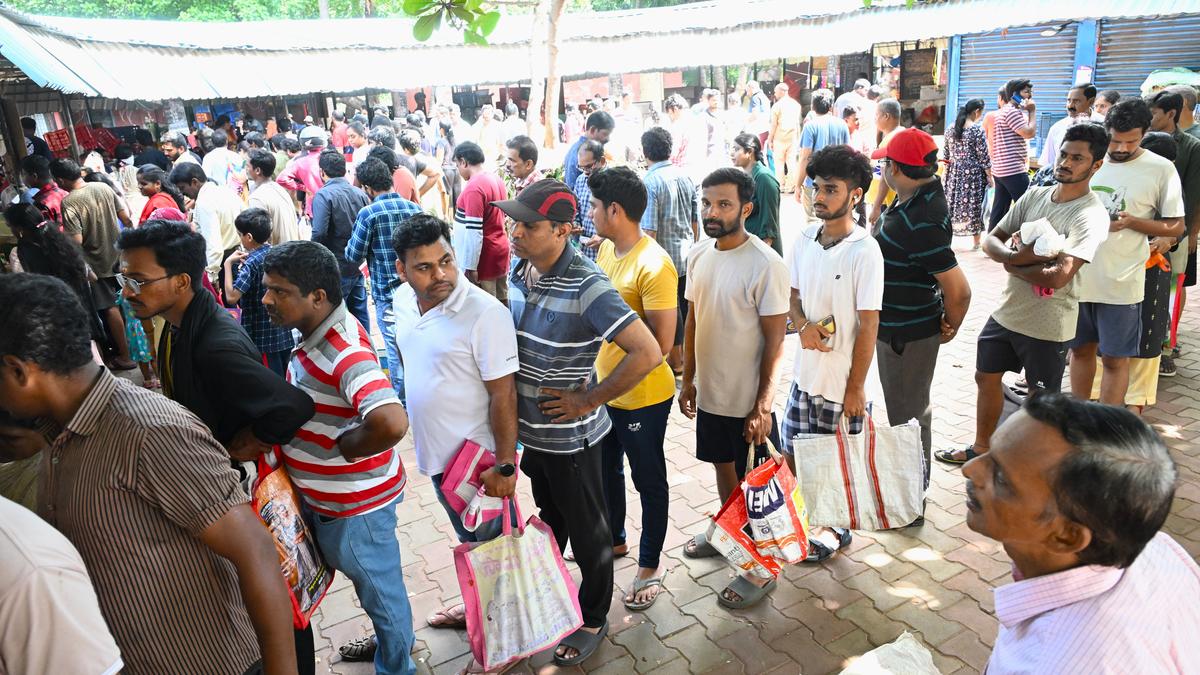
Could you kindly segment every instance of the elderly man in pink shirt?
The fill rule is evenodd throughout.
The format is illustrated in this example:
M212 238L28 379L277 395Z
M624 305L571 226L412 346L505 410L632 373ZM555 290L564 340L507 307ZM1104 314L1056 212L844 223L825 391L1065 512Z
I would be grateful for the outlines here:
M326 145L326 136L324 130L317 126L308 125L301 131L299 140L307 152L289 164L276 180L278 184L292 191L302 191L306 194L305 205L305 213L311 220L313 196L324 184L319 165L319 157Z
M1084 402L1058 394L1035 395L993 435L991 451L966 464L967 524L973 530L1002 543L1013 564L1014 582L995 589L995 609L1001 625L986 672L990 674L1118 673L1132 675L1200 673L1200 569L1185 550L1161 529L1170 510L1177 478L1176 467L1162 441L1148 425L1123 408Z

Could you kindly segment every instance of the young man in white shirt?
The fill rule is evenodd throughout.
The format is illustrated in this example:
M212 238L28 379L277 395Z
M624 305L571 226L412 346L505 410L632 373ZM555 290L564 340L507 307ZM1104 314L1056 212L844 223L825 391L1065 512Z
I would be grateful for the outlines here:
M884 261L879 245L865 227L865 195L874 174L868 158L847 145L833 145L814 153L805 170L814 183L813 210L819 222L807 225L794 243L789 266L791 281L790 316L798 331L801 348L794 361L793 381L782 427L786 457L793 472L800 461L794 457L793 440L797 434L836 434L844 414L850 433L861 433L867 409L865 381L873 359L884 290ZM815 528L809 533L811 561L825 560L851 541L849 529Z
M685 327L684 368L678 406L686 417L696 419L696 458L714 465L719 502L725 503L746 473L747 448L752 442L759 452L769 439L778 448L780 444L773 407L777 369L782 353L788 305L787 267L773 249L746 231L743 223L753 209L753 180L743 170L730 167L716 170L703 180L702 217L706 239L694 245L687 256L687 286L684 295L689 304ZM736 610L758 603L774 588L774 581L741 575L717 596L719 603ZM720 555L702 533L685 546L684 555L693 559Z
M1116 104L1107 114L1105 123L1110 139L1105 163L1091 179L1091 189L1105 205L1112 221L1107 239L1097 249L1092 263L1079 271L1079 314L1075 338L1071 343L1070 373L1072 393L1083 401L1091 397L1098 353L1103 367L1099 402L1123 406L1130 378L1130 358L1139 356L1141 306L1145 288L1145 263L1149 253L1149 237L1181 238L1185 232L1181 183L1173 163L1140 147L1141 140L1151 125L1152 113L1143 99L1126 99Z
M509 497L515 492L517 423L515 374L519 368L515 329L509 310L495 298L459 274L448 224L429 214L417 214L406 221L393 239L397 273L404 283L394 294L393 307L396 318L396 341L410 381L423 383L407 392L418 470L431 478L436 493L461 542L488 541L501 532L500 518L481 524L473 532L464 526L460 515L448 504L442 489L443 473L468 439L495 453L496 464L481 475L488 496ZM428 616L427 623L432 627L465 628L465 606L458 603Z

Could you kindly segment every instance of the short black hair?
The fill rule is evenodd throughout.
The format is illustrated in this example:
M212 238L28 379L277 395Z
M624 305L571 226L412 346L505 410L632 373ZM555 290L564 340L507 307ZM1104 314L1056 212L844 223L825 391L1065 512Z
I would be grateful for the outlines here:
M398 161L400 155L390 147L378 145L371 148L368 152L368 158L372 158L377 159L385 164L390 172L395 172L399 165Z
M234 225L239 234L249 234L255 242L261 244L268 241L272 232L272 222L271 215L264 209L257 207L252 207L244 210L236 216Z
M1100 91L1097 97L1103 98L1111 104L1115 104L1121 100L1122 96L1118 90L1112 89Z
M27 156L21 160L21 170L30 175L43 184L50 181L52 177L50 170L50 162L44 156L35 154ZM32 187L41 187L41 185L37 185Z
M22 361L36 364L40 369L49 373L64 375L69 374L91 363L92 357L88 315L78 294L63 281L55 277L38 274L0 274L0 306L5 307L6 317L0 326L0 357L12 356Z
M715 170L704 178L701 185L702 189L727 184L733 184L737 189L739 204L743 205L752 201L754 193L754 183L748 174L740 169L732 167L724 167Z
M604 145L594 140L585 140L579 147L577 151L582 150L591 155L594 160L604 160Z
M193 162L187 162L180 164L176 164L171 171L169 178L170 182L176 185L191 183L195 179L202 183L208 182L208 178L201 165Z
M301 294L308 295L319 289L323 290L332 305L336 306L342 303L341 280L337 261L333 253L323 245L312 241L294 240L272 247L263 258L263 272L281 277L298 287Z
M590 114L586 120L586 129L611 130L615 127L615 120L609 113L602 111L597 111Z
M891 163L895 164L900 172L909 179L916 180L921 180L932 177L936 174L938 167L938 152L936 149L928 153L924 158L924 164L920 165L912 165L899 162L891 159Z
M37 124L35 120L31 117L26 116L21 118L20 122L23 129L34 131L36 130Z
M154 143L154 138L150 131L146 129L139 128L134 130L134 139L140 144L144 146L152 146Z
M1107 130L1099 124L1091 122L1081 122L1068 127L1063 137L1063 143L1070 141L1082 141L1088 144L1093 162L1103 159L1107 152L1110 136Z
M812 179L820 178L841 180L847 183L850 191L861 187L865 192L870 186L873 174L870 162L866 156L847 145L830 145L813 154L806 169L807 176Z
M419 151L423 136L418 130L410 128L405 128L399 134L397 138L397 142L402 150L406 153L416 155Z
M384 162L378 159L369 158L356 167L356 178L359 184L378 192L386 192L392 189L393 185L392 172Z
M1150 130L1152 121L1152 115L1149 104L1141 98L1126 98L1113 105L1109 110L1105 119L1105 126L1109 132L1127 132L1136 129L1140 129L1144 132Z
M318 165L321 171L325 173L329 178L339 178L345 176L347 169L346 160L344 154L338 150L334 149L326 149L320 153L318 160Z
M1164 113L1164 114L1174 112L1173 120L1175 124L1178 124L1184 105L1184 101L1181 95L1164 89L1156 93L1149 98L1149 104L1151 108L1158 109Z
M1081 90L1086 99L1090 100L1095 98L1097 94L1097 88L1091 83L1073 86L1071 90Z
M623 208L628 218L636 222L640 221L646 209L648 198L647 191L642 181L632 169L623 166L611 168L606 168L591 174L586 181L592 196L606 206L616 203ZM590 208L585 204L579 204L579 209Z
M824 89L814 92L811 98L811 107L814 113L821 115L827 114L833 106L833 102Z
M301 149L301 145L298 139L284 136L283 145L285 152L299 153Z
M266 150L261 148L254 148L248 154L249 163L253 168L257 169L264 175L268 177L272 176L275 170L277 162L275 156Z
M354 131L356 134L365 138L367 137L367 129L365 123L355 120L348 125L348 131Z
M761 142L757 134L743 133L739 133L733 140L734 144L753 155L756 162L764 162L763 152ZM853 108L848 106L847 111Z
M211 140L214 147L226 147L229 142L229 136L226 131L220 128L216 128L212 133Z
M59 158L50 162L49 168L50 172L55 179L71 182L79 180L82 176L82 169L78 163L71 159L65 158Z
M1177 143L1171 134L1164 132L1152 131L1145 134L1140 144L1140 146L1170 161L1174 162L1178 154L1178 147Z
M642 134L641 141L643 153L647 160L651 162L661 162L669 159L672 151L672 138L669 132L661 127L653 127Z
M245 134L244 141L254 148L265 148L267 144L265 134L259 131L252 131Z
M1163 441L1146 423L1124 408L1077 400L1059 393L1038 393L1028 399L1022 409L1032 418L1056 429L1073 448L1062 460L1049 480L1057 511L1067 519L1087 527L1091 533L1091 542L1078 555L1081 564L1124 568L1130 566L1163 525L1169 513L1176 487L1177 469Z
M225 126L226 124L230 124L231 120L230 116L226 114L222 114L217 117L215 122L215 126L219 128Z
M188 145L186 139L182 133L178 132L169 132L161 138L160 143L163 144L169 144L177 148L188 149Z
M449 225L441 219L426 213L418 213L405 220L402 226L396 229L392 243L393 248L401 262L406 262L405 256L408 251L415 248L434 244L442 238L453 251L451 230Z
M386 147L390 149L394 148L397 142L397 138L395 133L391 127L387 126L377 126L370 129L366 136L368 142Z
M202 235L192 230L191 226L184 222L155 219L146 222L136 229L128 228L121 231L117 241L117 248L122 251L126 251L137 248L148 248L153 251L157 264L165 270L168 275L189 275L193 291L199 292L202 287L202 277L205 273L206 259L206 242Z
M532 161L536 167L539 155L538 147L530 137L523 135L517 135L507 141L506 148L517 150L518 156L522 161Z
M1032 86L1031 80L1027 78L1014 78L1006 82L1005 86L1006 100L1011 100L1014 95L1022 91L1026 88Z
M453 153L452 158L455 162L460 160L465 161L468 166L482 165L485 161L485 156L483 150L478 144L468 141L464 141L456 146Z

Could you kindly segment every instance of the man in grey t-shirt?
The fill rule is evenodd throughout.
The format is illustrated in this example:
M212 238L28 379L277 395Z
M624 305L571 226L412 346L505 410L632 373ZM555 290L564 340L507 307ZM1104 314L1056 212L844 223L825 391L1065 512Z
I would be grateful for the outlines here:
M1100 125L1085 123L1068 128L1059 152L1055 172L1057 186L1031 189L1017 201L984 241L983 250L990 258L1002 264L1010 275L998 308L987 321L978 339L976 375L978 390L975 442L965 448L940 451L934 457L946 463L961 464L987 452L1003 408L1002 375L1007 371L1018 372L1024 369L1030 387L1057 393L1060 389L1069 341L1074 337L1078 311L1076 273L1093 257L1098 246L1108 237L1109 221L1107 210L1090 188L1090 180L1102 164L1108 145L1108 133ZM1045 218L1065 242L1053 256L1037 256L1033 242L1020 241L1015 247L1011 238L1020 231L1022 224Z

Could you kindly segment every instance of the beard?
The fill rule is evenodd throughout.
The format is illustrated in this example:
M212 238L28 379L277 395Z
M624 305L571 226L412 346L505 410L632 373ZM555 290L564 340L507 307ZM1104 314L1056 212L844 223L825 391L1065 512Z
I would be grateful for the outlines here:
M708 218L703 220L703 226L706 235L714 239L722 238L731 234L737 231L739 223L738 221L727 222L714 218Z
M817 205L814 203L814 215L818 218L824 221L835 220L842 218L852 209L851 200L849 195L839 209L830 212L827 207L824 213L817 211Z

